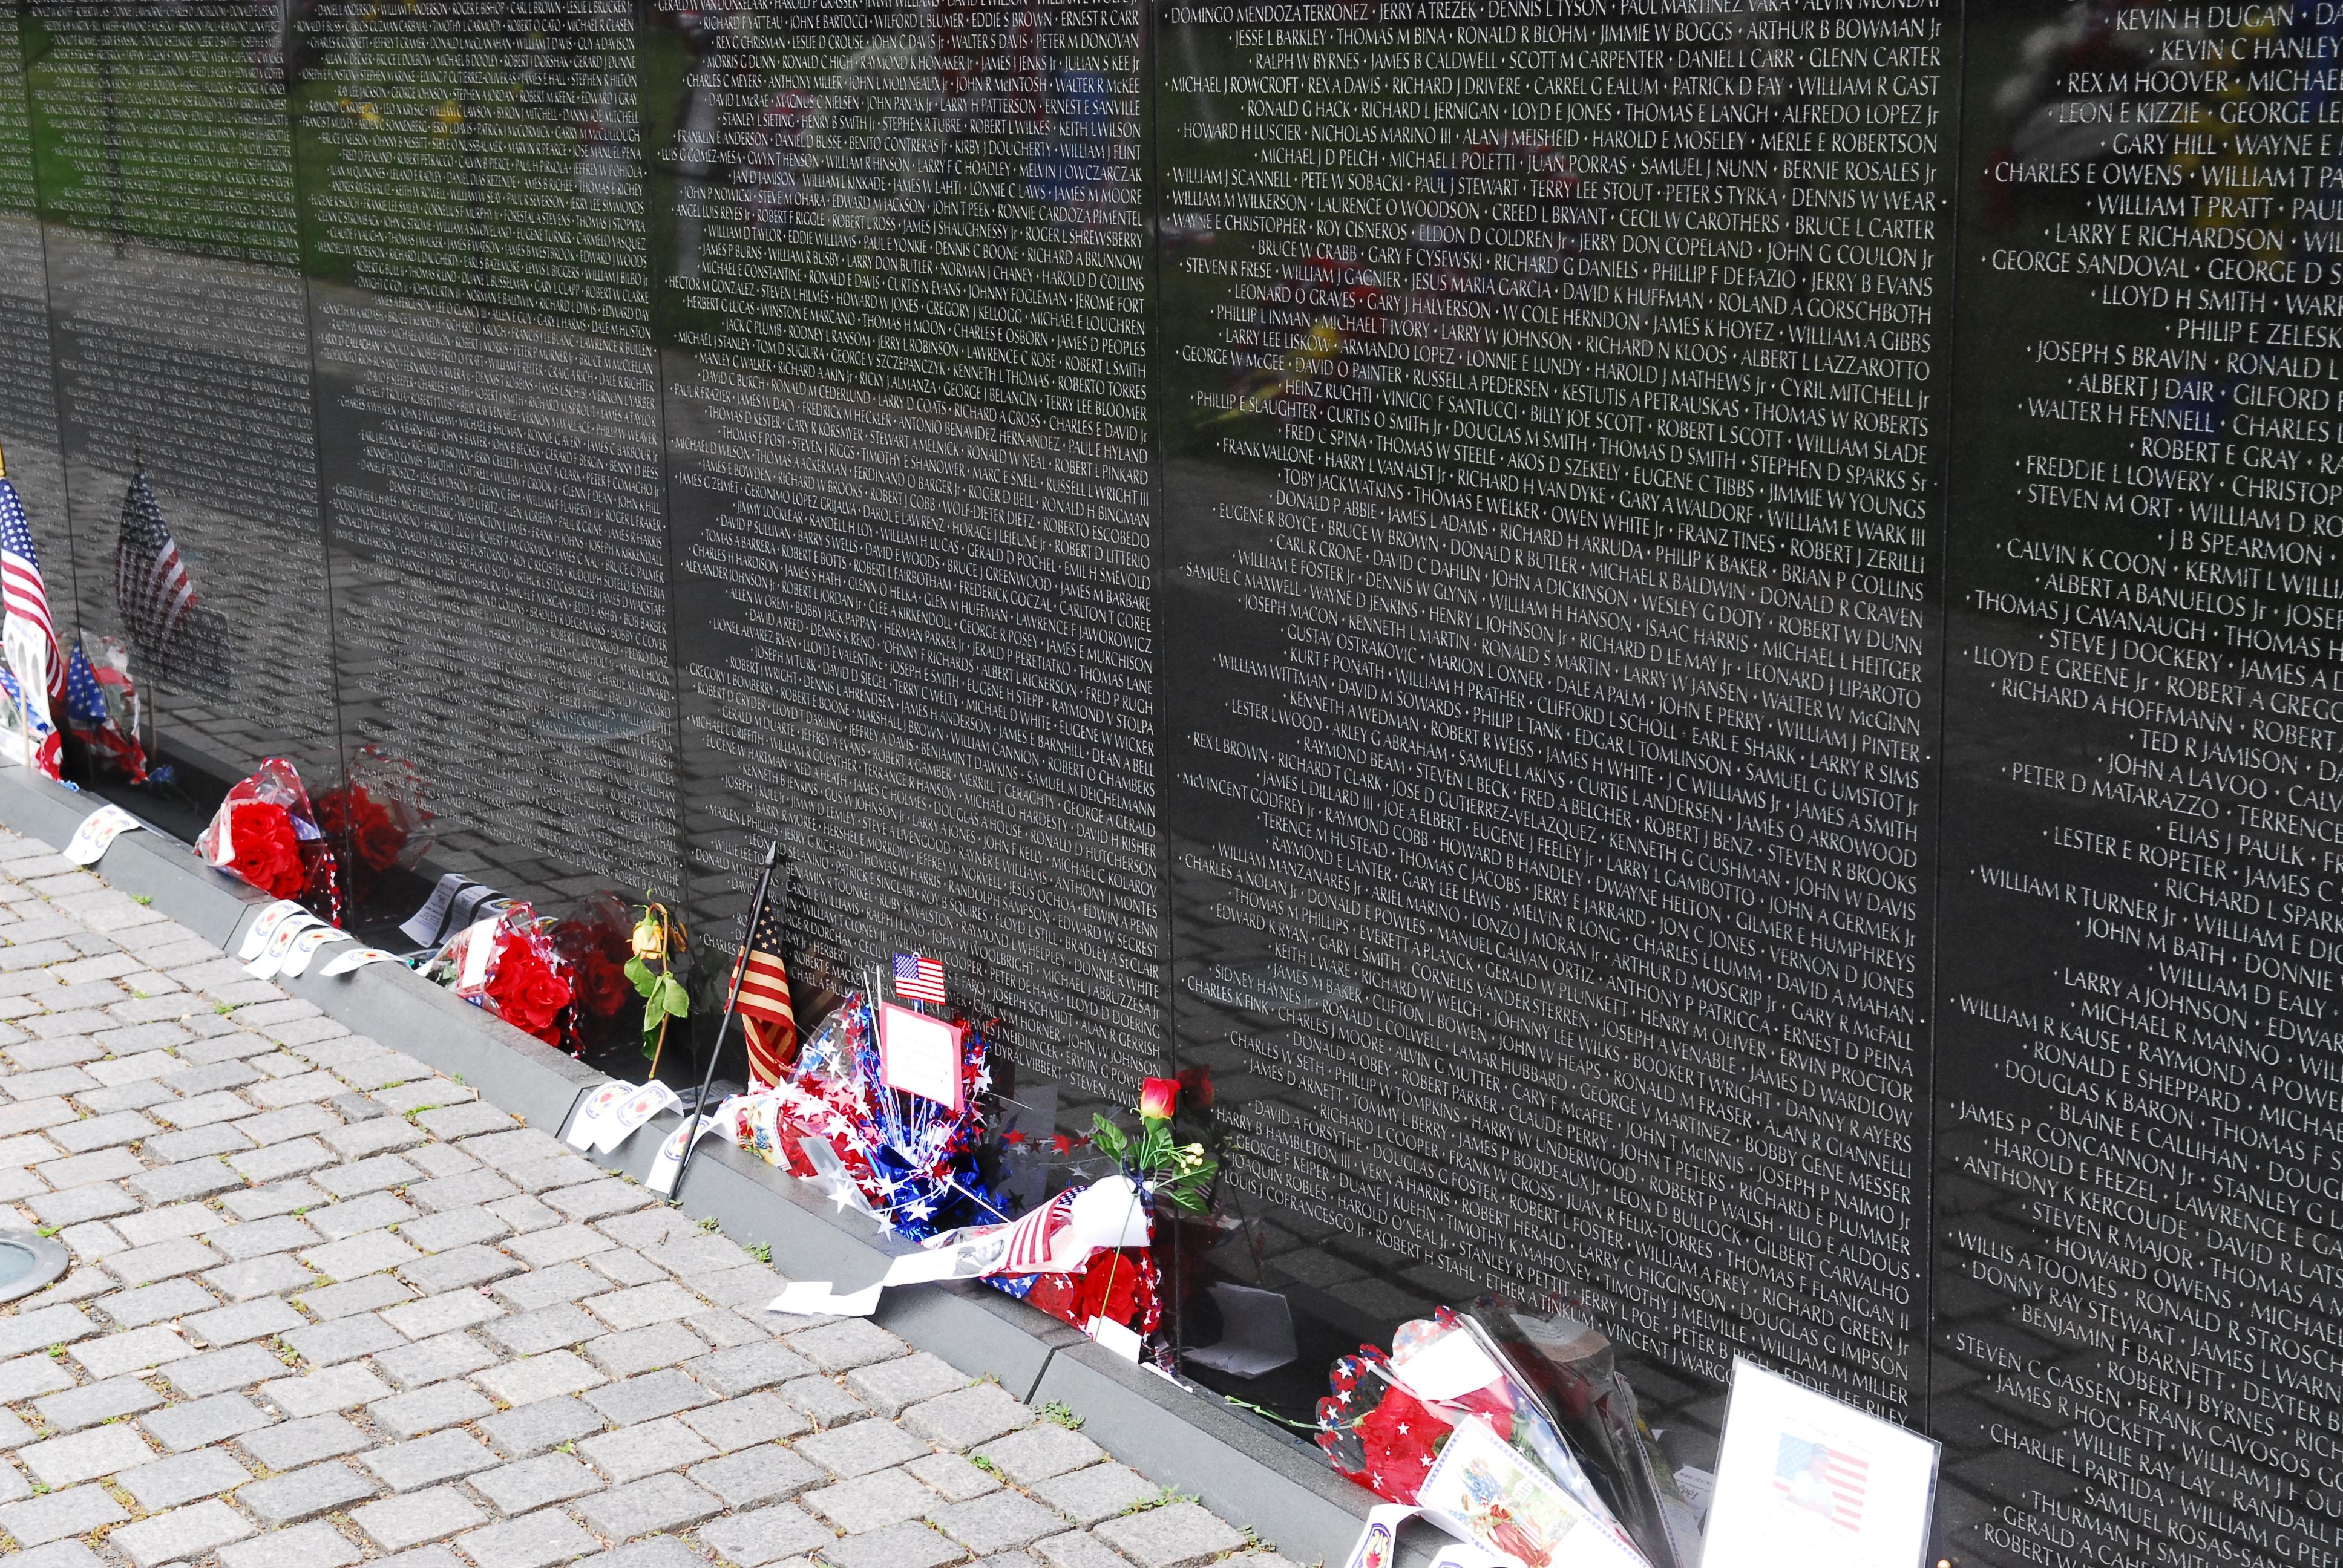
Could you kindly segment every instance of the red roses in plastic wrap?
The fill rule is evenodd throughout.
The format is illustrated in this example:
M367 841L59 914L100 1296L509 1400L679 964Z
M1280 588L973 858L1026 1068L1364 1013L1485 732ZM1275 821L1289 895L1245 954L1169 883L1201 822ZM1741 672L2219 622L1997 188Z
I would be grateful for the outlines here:
M515 902L455 936L442 951L430 971L451 982L458 996L480 1007L550 1045L560 1045L562 1015L573 1001L573 989L568 970L535 912L528 904Z
M509 940L500 946L491 964L484 993L493 1011L508 1022L550 1044L558 1044L558 1017L572 1000L570 985L528 943Z
M196 840L196 849L212 866L230 871L275 897L299 900L316 912L338 922L340 901L335 877L335 860L296 769L282 759L268 759L250 776L231 788L217 812Z

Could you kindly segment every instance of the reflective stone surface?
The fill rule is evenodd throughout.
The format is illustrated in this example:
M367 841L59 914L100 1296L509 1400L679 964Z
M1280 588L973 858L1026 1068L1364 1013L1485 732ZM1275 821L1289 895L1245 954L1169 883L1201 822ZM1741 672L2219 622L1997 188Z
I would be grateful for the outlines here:
M943 960L956 1006L995 1025L1008 1073L1071 1127L1178 1070L1227 1162L1229 1221L1174 1222L1175 1365L1234 1398L1306 1417L1330 1355L1479 1288L1574 1301L1620 1342L1657 1422L1713 1432L1731 1357L1746 1353L1945 1441L1939 1551L1960 1563L2318 1562L2337 1516L2343 1047L2328 1012L2343 944L2343 596L2337 266L2343 35L2326 8L1983 4L1196 6L362 3L162 6L35 0L0 37L0 431L64 620L126 638L173 779L136 802L186 830L262 755L293 756L315 789L410 771L436 819L428 858L377 871L354 914L378 930L450 869L558 910L596 888L679 900L702 938L726 940L770 837L799 976L846 984L902 950ZM168 638L124 613L116 558L125 498L141 464L200 607ZM1214 1282L1276 1289L1293 1311L1300 1359L1251 1380L1209 1369Z

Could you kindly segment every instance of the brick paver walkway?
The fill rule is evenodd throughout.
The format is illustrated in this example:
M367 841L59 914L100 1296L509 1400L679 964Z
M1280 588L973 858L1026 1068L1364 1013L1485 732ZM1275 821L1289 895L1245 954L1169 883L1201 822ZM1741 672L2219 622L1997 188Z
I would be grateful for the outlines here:
M0 838L0 1201L70 1246L75 1264L57 1285L0 1311L0 1549L22 1567L342 1568L369 1558L417 1568L684 1567L698 1563L921 1568L980 1558L991 1568L1172 1568L1242 1556L1249 1568L1291 1568L1195 1503L1168 1497L1080 1433L866 1322L779 1319L760 1310L784 1281L773 1267L384 1043L349 1031L35 840Z

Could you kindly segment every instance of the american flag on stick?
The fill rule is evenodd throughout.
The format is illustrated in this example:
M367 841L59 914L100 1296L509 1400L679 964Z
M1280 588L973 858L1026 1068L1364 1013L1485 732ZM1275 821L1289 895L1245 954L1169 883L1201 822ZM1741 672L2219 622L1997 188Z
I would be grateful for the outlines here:
M748 1050L750 1090L774 1087L797 1053L798 1033L783 954L785 940L779 914L769 898L759 908L749 940L735 967L739 988L737 1010L741 1019Z
M898 953L893 960L894 990L899 1000L931 1002L940 1005L946 1001L944 968L940 962L922 955Z
M20 618L36 630L45 653L47 695L53 704L65 696L65 662L56 638L27 518L14 487L0 467L0 600L7 616Z
M125 500L116 558L117 602L123 621L142 653L161 661L196 608L196 601L176 545L166 524L142 467L137 470Z

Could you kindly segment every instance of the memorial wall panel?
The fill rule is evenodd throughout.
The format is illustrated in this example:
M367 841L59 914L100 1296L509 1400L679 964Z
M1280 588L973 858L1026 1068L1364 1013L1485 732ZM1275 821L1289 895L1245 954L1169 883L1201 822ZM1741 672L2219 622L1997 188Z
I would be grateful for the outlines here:
M672 196L664 323L677 347L668 399L695 893L710 916L735 909L769 835L779 837L809 977L920 950L944 961L955 1000L1001 1027L1019 1074L1123 1101L1158 1060L1161 941L1153 822L1155 763L1135 15L1124 6L1031 4L829 10L766 4L670 11L674 95L659 112L658 176Z
M1956 1484L1978 1500L1946 1541L1963 1563L2279 1563L2328 1560L2343 1505L2342 1388L2343 1050L2335 985L2342 948L2343 464L2332 396L2343 361L2337 25L2331 6L1981 8L1970 20L1956 416L1963 450L1949 560L1938 1030L1940 1250L1935 1419Z
M1244 1190L1349 1236L1268 1261L1263 1282L1312 1287L1322 1311L1378 1332L1466 1282L1573 1297L1635 1352L1714 1386L1744 1352L1904 1421L1920 1415L1924 1011L1929 947L1935 618L1929 593L1941 512L1942 210L1950 198L1945 11L1936 5L1737 15L1705 5L1570 6L1570 20L1518 20L1519 6L1172 8L1158 52L1162 325L1168 850L1177 948L1172 1005L1182 1058L1213 1070Z
M47 589L60 618L128 644L154 728L148 742L189 773L173 790L213 791L269 755L289 756L312 777L330 776L337 757L325 572L317 523L317 452L282 50L269 13L248 7L144 8L77 0L40 0L25 12L31 122L37 146L57 407L73 547L70 575L51 565ZM147 598L117 588L126 509L133 510L132 588L164 551L155 526L175 545L193 600L175 615L141 612ZM142 470L153 508L133 498Z
M438 843L426 871L456 870L543 905L603 885L673 899L681 881L658 367L650 334L649 234L637 118L637 40L630 9L611 0L516 5L488 0L437 0L397 8L326 0L305 21L306 71L297 99L343 730L350 747L371 747L418 774ZM396 879L373 890L374 915L411 912L418 890Z
M45 261L39 220L31 126L23 78L25 20L12 9L0 16L0 454L26 513L45 570L57 574L53 590L63 603L72 604L72 558L68 546L48 317Z

